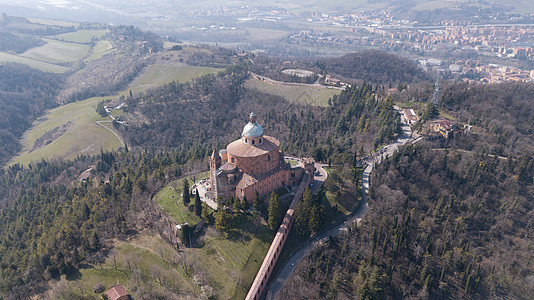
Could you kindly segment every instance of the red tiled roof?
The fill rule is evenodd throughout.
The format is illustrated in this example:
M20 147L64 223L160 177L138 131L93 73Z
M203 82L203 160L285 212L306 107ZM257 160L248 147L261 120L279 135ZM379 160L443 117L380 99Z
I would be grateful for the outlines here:
M440 125L447 130L453 129L452 128L454 124L452 121L445 119L441 118L443 119L439 119L432 122Z
M242 139L237 140L231 143L227 147L227 151L231 156L240 157L254 157L269 153L270 152L279 149L280 143L276 138L268 136L263 136L264 140L262 144L257 144L253 145L244 143Z
M118 286L113 287L106 292L106 296L107 296L109 300L116 300L124 296L128 296L129 294L122 285L118 285Z

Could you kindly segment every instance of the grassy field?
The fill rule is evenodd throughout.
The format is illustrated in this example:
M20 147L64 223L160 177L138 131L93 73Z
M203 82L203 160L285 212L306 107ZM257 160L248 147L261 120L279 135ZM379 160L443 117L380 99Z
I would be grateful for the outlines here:
M310 86L301 86L279 85L272 84L261 81L254 78L252 78L246 81L246 88L256 89L262 92L282 97L293 103L298 103L317 106L328 106L328 101L333 95L340 94L341 91L336 89L332 89Z
M202 248L196 249L193 248L187 249L195 260L200 263L203 269L211 277L211 284L218 292L220 299L244 299L270 245L272 238L272 234L264 224L260 224L255 215L242 216L238 222L241 233L232 235L228 238L220 236L214 236L208 233L205 239L205 244Z
M198 297L199 289L192 281L191 277L184 271L184 264L170 262L178 262L182 259L180 253L167 244L156 233L145 231L130 237L123 241L115 241L113 246L104 263L87 265L79 269L79 273L67 280L74 292L86 295L96 295L91 291L97 283L102 283L107 290L113 285L119 283L124 285L126 289L130 291L139 287L136 282L137 280L133 270L139 270L138 277L143 289L161 289L161 282L165 282L165 280L158 281L154 280L154 274L165 273L167 278L167 285L173 285L183 296Z
M105 55L110 54L116 51L111 42L106 40L99 40L96 45L93 47L91 55L89 55L86 59L87 61L99 59Z
M154 199L166 214L179 224L186 222L191 225L195 225L202 220L192 212L189 211L188 208L183 205L182 195L182 187L183 179L179 179L170 183L158 192L154 197ZM209 171L187 177L190 187L193 183L193 176L196 181L210 177L209 176ZM194 204L194 195L192 198L190 204Z
M33 18L27 18L31 23L44 25L55 26L72 27L76 27L80 24L77 23L61 21L49 20Z
M284 160L292 166L296 166L300 163L298 161L291 159L286 159Z
M70 70L70 68L49 63L36 60L29 58L16 55L9 54L4 52L0 52L0 62L12 62L24 64L28 66L45 72L56 73L64 73Z
M204 237L204 246L200 248L183 248L178 252L165 242L155 233L146 230L123 241L115 241L113 247L102 264L91 264L81 268L78 273L67 281L73 291L80 294L92 294L92 288L98 283L103 283L106 289L119 282L131 291L137 287L136 278L134 270L139 270L137 277L140 278L141 289L159 290L162 284L173 285L182 297L201 298L201 284L197 285L195 278L202 278L201 282L213 288L219 299L244 299L269 247L272 235L265 225L259 225L253 221L254 216L250 215L240 222L245 229L243 235L232 238L226 238L212 231Z
M439 116L445 118L449 120L456 120L456 118L450 114L450 112L444 109L439 109Z
M36 121L31 129L26 132L21 141L23 148L21 152L9 162L12 164L19 163L26 165L33 161L39 161L43 159L70 159L75 157L79 154L94 154L99 153L100 149L109 150L116 149L122 145L117 137L108 130L97 125L96 121L103 120L95 111L96 104L105 98L113 99L127 94L130 89L135 92L143 91L149 88L154 88L175 80L182 82L188 81L200 75L217 72L222 69L193 66L165 66L155 65L149 67L126 89L117 95L108 97L96 97L59 107L50 111L43 117ZM74 124L63 135L41 148L31 151L36 140L45 133L70 121ZM112 113L119 117L122 113L117 111Z
M164 47L163 45L164 49L166 49L167 50L172 48L173 46L178 45L182 45L182 43L179 43L166 41L165 43L164 41Z
M219 234L211 228L207 230L202 247L181 249L188 256L198 263L197 268L209 278L210 285L216 290L221 299L243 299L257 272L270 245L272 234L264 223L256 214L241 215L237 223L239 227L237 231L230 233L228 237ZM191 225L198 223L200 219L183 206L181 195L183 178L170 183L159 192L154 198L167 215L178 223L187 222ZM191 186L194 181L209 177L209 172L204 172L187 177Z
M173 81L184 82L190 81L194 78L208 74L217 73L223 69L199 66L173 65L162 65L158 64L156 65L152 65L146 68L140 76L134 80L130 86L130 89L134 92L144 91L151 88L155 88Z
M99 39L109 31L107 30L78 30L78 31L57 35L54 37L60 40L75 43L90 43L93 38L98 39Z
M50 39L43 39L47 44L39 47L33 48L25 52L21 56L41 61L52 63L57 63L74 62L84 57L88 52L90 46L81 44L64 42L59 41Z
M289 35L288 31L277 30L261 28L249 27L247 27L243 29L248 32L251 38L256 39L275 39L284 38Z
M32 128L24 134L22 141L23 149L20 154L15 157L11 160L11 164L16 163L20 163L26 165L33 161L38 161L42 159L66 159L73 158L80 154L94 154L99 153L101 148L105 150L117 149L121 145L117 137L107 130L97 125L96 121L102 119L95 111L96 104L103 99L96 97L82 101L65 105L49 111L45 116L40 118L34 123ZM47 132L62 126L69 122L71 124L63 134L48 144L40 148L31 151L37 139Z

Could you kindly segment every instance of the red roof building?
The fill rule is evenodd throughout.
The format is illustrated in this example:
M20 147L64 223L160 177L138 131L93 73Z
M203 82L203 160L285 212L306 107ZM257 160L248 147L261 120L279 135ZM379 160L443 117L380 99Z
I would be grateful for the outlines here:
M113 287L110 289L105 293L108 299L109 300L128 300L129 298L129 294L126 290L122 285L118 285L114 287Z

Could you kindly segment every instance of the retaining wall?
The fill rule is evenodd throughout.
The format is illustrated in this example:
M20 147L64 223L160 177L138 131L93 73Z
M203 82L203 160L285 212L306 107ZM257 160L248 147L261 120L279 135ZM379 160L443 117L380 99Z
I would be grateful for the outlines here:
M259 300L264 289L278 259L293 223L295 210L299 200L301 199L304 191L310 182L309 183L311 174L305 173L297 191L285 215L281 225L273 240L266 256L245 299L248 300Z

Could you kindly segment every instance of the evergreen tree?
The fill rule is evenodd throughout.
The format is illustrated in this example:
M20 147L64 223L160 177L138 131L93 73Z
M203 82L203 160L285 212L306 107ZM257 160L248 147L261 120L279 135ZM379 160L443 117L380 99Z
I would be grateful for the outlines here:
M261 209L261 203L259 195L260 194L256 191L255 191L253 200L253 204L254 208L256 211L260 211Z
M422 119L424 121L426 121L436 117L439 115L438 111L433 103L429 102L426 106L424 112L423 110Z
M189 183L186 178L185 180L184 178L183 185L183 202L185 206L189 206L190 200Z
M308 223L309 229L310 232L313 233L318 232L321 224L320 213L318 205L313 205L310 210Z
M190 229L191 229L188 224L182 225L182 226L180 234L180 238L182 242L186 247L190 246Z
M268 225L271 230L275 230L279 225L279 224L281 217L282 212L281 210L279 196L273 191L271 194L269 203L268 212Z
M197 188L195 195L195 202L194 206L195 214L200 217L202 213L202 202L201 202L198 190Z
M225 209L220 209L217 213L215 220L215 225L217 229L223 232L227 232L231 231L233 227L232 220L232 215Z
M98 114L102 117L107 117L108 115L105 109L104 103L106 102L104 101L100 101L97 105L96 109L95 109Z
M202 205L202 217L201 215L202 219L203 219L209 222L209 211L207 205L203 204Z
M307 186L303 193L303 197L301 201L297 205L295 216L295 223L298 233L302 235L306 235L309 234L309 215L313 200L312 196L311 191Z

